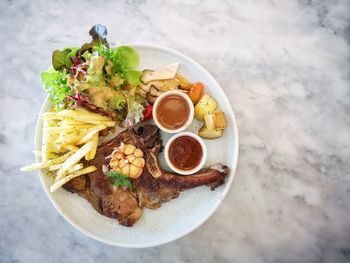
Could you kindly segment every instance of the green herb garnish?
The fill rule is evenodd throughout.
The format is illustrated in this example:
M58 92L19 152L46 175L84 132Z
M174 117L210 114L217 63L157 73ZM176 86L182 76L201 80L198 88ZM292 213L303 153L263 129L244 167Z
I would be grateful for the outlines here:
M110 177L111 181L111 184L115 186L124 187L132 187L132 184L129 178L125 175L121 173L113 171L110 171L106 172L106 175Z

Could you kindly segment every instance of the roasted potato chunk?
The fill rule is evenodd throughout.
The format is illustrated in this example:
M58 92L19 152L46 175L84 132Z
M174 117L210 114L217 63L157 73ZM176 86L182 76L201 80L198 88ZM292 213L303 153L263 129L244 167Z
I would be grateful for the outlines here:
M211 130L206 127L205 124L201 127L201 128L198 133L199 136L205 139L216 139L222 137L224 129L215 129Z
M200 100L196 105L194 109L195 113L195 117L199 120L204 120L204 115L210 112L215 111L217 107L217 103L210 95L206 94L204 94L202 98Z
M176 77L179 81L180 82L179 84L179 88L185 90L189 91L191 89L192 83L191 83L181 75L178 73L177 72Z
M227 126L224 112L220 111L214 111L216 112L211 112L207 113L204 115L204 119L206 127L210 130L219 129L223 129Z

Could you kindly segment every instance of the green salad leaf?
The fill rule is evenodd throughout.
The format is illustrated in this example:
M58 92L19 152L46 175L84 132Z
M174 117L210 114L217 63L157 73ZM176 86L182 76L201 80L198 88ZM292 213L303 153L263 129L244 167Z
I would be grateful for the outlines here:
M132 48L127 46L121 46L117 48L107 48L104 44L95 49L99 55L105 57L107 62L106 71L107 74L112 75L118 74L130 84L135 85L140 83L141 72L135 69L139 62L139 56L136 51Z
M140 83L140 79L142 74L140 71L128 69L124 71L124 75L127 82L133 85L136 85Z
M121 111L122 110L127 107L127 102L125 96L121 93L119 93L114 96L114 97L110 99L109 103L109 107L115 110Z
M70 49L66 49L62 51L58 50L56 50L53 52L52 59L52 63L53 67L55 70L59 70L65 67L66 67L66 59L71 50Z
M68 68L70 68L73 64L71 60L71 57L75 57L77 54L77 50L78 52L79 48L71 48L71 50L67 55L65 59L65 66Z
M65 70L60 71L56 71L52 66L46 71L41 73L41 79L43 86L44 90L49 94L49 100L53 105L57 111L61 110L65 108L69 102L67 102L66 97L72 95L71 89L67 83L67 75Z
M126 69L131 69L136 67L139 63L139 56L135 49L132 48L128 46L119 46L116 50L116 51L119 55L119 57L123 64L123 67Z
M79 49L80 48L65 48L63 51L57 50L54 51L52 57L52 64L55 70L60 70L66 68L66 69L70 68L73 64L71 60L71 57L75 57Z
M105 62L105 57L96 55L91 57L90 64L86 77L86 82L97 85L105 85L105 81L103 75L103 69Z
M111 180L111 184L115 186L124 187L132 187L132 184L129 178L125 175L124 174L113 171L109 171L105 173Z

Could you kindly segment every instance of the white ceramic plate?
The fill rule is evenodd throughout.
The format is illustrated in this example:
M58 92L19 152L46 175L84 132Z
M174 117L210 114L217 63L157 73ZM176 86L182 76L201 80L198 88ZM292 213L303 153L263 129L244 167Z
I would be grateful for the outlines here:
M133 227L129 228L119 225L117 221L101 215L93 209L87 201L79 196L60 189L53 193L49 193L49 188L52 183L50 178L41 173L41 181L47 195L55 207L67 221L83 233L95 239L108 244L124 247L150 247L166 243L179 238L191 232L207 220L214 212L222 201L231 186L235 172L238 156L238 135L235 117L229 102L221 88L215 80L202 66L183 54L167 48L147 45L128 45L135 48L140 56L140 69L150 68L155 69L172 62L180 62L180 73L192 82L199 81L205 84L206 92L211 93L218 102L220 109L225 112L228 123L222 138L210 141L205 140L208 150L208 158L206 166L220 162L228 166L231 171L225 183L214 191L205 186L182 192L178 198L164 204L157 210L144 209L144 214ZM36 138L36 150L41 150L42 132L42 122L39 118L37 123ZM187 131L198 131L201 124L195 121ZM46 99L40 113L49 111L50 105ZM162 133L162 138L165 144L171 135ZM164 157L162 154L160 163L165 167Z

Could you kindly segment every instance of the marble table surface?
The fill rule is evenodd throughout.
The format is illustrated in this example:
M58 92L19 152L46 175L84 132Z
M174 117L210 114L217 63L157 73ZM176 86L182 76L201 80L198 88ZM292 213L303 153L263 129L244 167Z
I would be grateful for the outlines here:
M0 154L0 212L0 262L266 262L350 262L350 98L349 59L350 25L349 18L350 2L346 0L333 0L315 1L311 0L207 1L131 1L51 1L5 0L0 2L1 65L0 72ZM240 136L240 156L235 180L227 197L212 217L198 229L177 241L157 247L145 249L123 249L102 244L83 235L66 222L47 199L36 174L22 174L19 167L34 161L32 154L36 117L46 94L41 89L39 72L46 69L51 60L53 49L79 45L89 39L87 32L96 22L107 26L112 44L136 42L153 43L173 48L188 55L206 67L223 87L236 114Z

